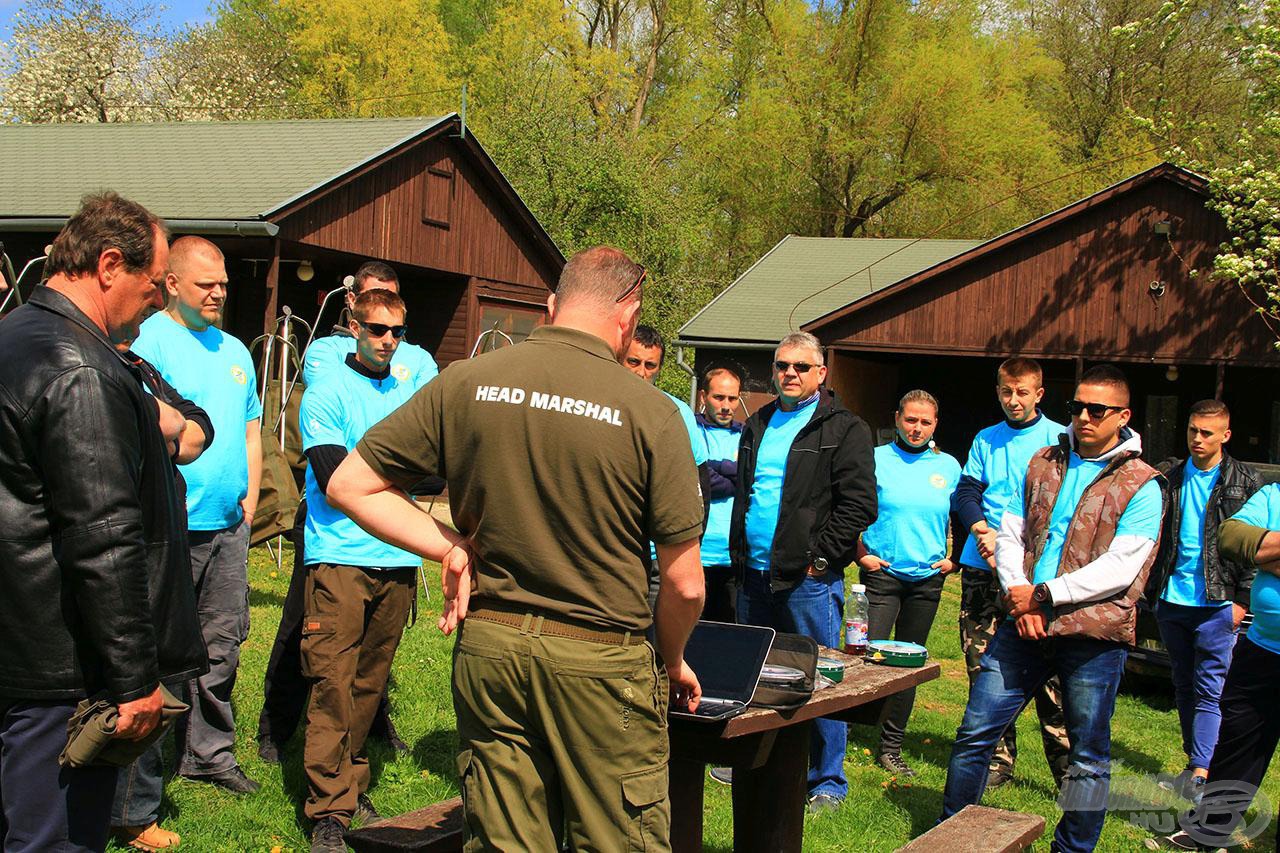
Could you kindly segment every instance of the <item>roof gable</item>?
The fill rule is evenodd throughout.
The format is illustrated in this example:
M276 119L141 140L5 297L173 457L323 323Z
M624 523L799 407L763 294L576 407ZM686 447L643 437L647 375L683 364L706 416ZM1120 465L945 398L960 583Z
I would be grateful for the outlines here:
M809 237L787 235L682 327L678 336L685 341L725 341L774 344L797 326L973 247L979 241Z
M1094 208L1159 180L1167 180L1207 197L1207 182L1203 177L1175 165L1164 162L1073 203L951 257L907 276L889 286L850 301L823 314L818 314L803 324L803 329L822 337L824 329L870 307L894 298L908 290L939 275L956 270L1037 235L1070 219L1084 215Z

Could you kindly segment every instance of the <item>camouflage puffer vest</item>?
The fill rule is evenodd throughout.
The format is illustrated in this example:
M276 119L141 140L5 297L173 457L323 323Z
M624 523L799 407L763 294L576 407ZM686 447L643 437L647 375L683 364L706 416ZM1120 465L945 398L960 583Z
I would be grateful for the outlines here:
M1117 456L1086 489L1072 516L1057 575L1072 572L1090 563L1109 549L1122 515L1129 502L1142 486L1160 475L1133 451ZM1077 604L1055 604L1047 628L1049 636L1086 637L1134 645L1137 601L1141 598L1147 577L1155 560L1157 549L1153 547L1137 576L1128 588L1104 599ZM1030 461L1025 489L1024 570L1029 581L1033 581L1034 568L1045 547L1051 517L1067 466L1070 450L1064 443L1040 450Z

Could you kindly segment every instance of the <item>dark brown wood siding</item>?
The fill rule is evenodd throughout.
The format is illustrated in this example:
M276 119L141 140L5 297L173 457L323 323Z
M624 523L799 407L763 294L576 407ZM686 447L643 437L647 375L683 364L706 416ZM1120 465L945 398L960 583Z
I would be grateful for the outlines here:
M1021 354L1048 358L1081 356L1088 360L1280 364L1270 333L1234 284L1212 281L1208 275L1214 254L1226 233L1220 217L1205 208L1203 196L1173 181L1159 178L1060 221L973 261L933 275L818 329L823 341L837 347L864 350L947 353L998 356ZM1155 234L1152 227L1161 220L1171 223L1172 237ZM1151 283L1163 286L1163 296L1152 294Z
M558 276L559 268L545 255L483 173L450 138L437 138L420 143L281 218L281 239L453 273L542 289L543 298ZM447 190L453 194L447 205L442 205L440 193ZM448 221L447 227L423 220ZM442 176L450 172L454 176L451 182Z

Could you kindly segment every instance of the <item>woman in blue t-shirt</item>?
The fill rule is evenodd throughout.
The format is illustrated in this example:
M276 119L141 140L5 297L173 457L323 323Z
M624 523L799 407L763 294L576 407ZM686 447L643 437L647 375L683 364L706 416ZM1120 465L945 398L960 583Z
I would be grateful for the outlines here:
M893 639L924 645L937 611L945 576L955 568L946 555L950 499L961 475L961 466L953 456L940 452L932 441L938 418L938 402L924 390L913 390L903 397L895 414L896 440L874 450L879 513L876 522L863 534L859 558L860 576L870 603L868 631L869 640ZM882 717L878 763L899 777L916 775L901 757L901 746L916 693L912 687L887 700Z

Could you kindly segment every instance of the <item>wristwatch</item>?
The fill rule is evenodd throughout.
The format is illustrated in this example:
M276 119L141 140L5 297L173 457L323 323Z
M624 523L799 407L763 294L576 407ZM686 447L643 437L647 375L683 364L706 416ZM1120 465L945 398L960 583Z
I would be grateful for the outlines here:
M1033 588L1032 599L1038 603L1052 605L1053 602L1051 593L1046 583L1039 583Z
M828 570L828 560L824 557L819 556L812 559L812 567L816 573L822 573Z

